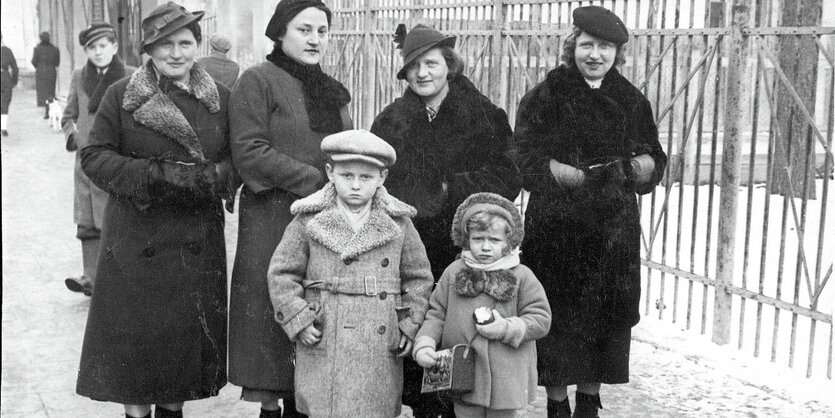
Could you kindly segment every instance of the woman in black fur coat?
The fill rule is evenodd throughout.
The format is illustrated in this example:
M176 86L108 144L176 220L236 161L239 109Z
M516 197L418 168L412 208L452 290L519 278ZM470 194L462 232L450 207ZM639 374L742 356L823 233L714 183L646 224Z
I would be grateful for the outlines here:
M516 167L509 154L512 135L506 112L493 104L462 73L465 65L454 51L455 37L448 37L429 27L418 25L406 34L402 24L394 41L403 49L404 65L396 77L408 81L408 87L402 96L383 110L375 119L371 131L390 143L397 151L398 163L390 169L386 184L389 193L418 209L418 215L412 220L424 243L436 280L461 251L453 245L449 232L456 208L471 194L478 192L494 192L514 201L520 190L520 181ZM405 382L403 402L413 408L416 417L435 417L442 412L446 416L453 416L451 406L441 407L434 396L419 396L422 368L408 358L404 364Z
M550 334L537 342L539 383L548 389L548 417L571 417L571 411L567 395L567 385L578 385L574 417L598 416L600 383L615 384L628 382L631 329L639 320L640 278L640 219L636 195L650 193L661 179L666 165L666 156L659 143L657 128L650 103L614 66L624 62L623 45L630 39L622 21L610 11L596 5L574 10L574 31L564 40L562 65L549 73L546 80L527 93L519 105L515 135L519 148L524 188L531 193L526 213L526 239L522 246L522 261L532 269L545 287L554 314Z

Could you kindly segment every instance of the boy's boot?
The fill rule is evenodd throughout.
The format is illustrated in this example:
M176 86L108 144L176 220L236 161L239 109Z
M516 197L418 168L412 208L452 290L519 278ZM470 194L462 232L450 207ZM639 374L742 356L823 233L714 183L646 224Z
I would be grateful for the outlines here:
M599 394L595 394L593 395L584 393L577 391L575 399L576 401L575 409L573 417L578 418L598 418L598 409L602 408Z
M128 418L151 418L151 414L149 411L149 413L142 417L133 417L133 416L126 413L125 412L125 417Z
M569 401L567 397L561 401L553 400L549 398L547 400L547 418L571 418L571 409Z
M157 405L154 412L154 418L183 418L183 414L182 409L178 411L172 411L158 405Z
M307 418L307 416L303 414L298 412L296 409L295 399L292 397L287 398L283 398L283 411L281 417L286 418Z
M281 409L275 410L269 411L271 410L266 410L262 408L260 412L259 418L282 418L282 411Z

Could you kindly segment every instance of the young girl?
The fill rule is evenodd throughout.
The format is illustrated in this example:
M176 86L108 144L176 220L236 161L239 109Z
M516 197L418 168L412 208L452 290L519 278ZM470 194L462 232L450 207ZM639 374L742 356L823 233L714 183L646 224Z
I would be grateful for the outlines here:
M443 349L471 342L471 350L475 352L475 373L474 390L455 399L454 409L457 417L512 417L534 400L537 383L535 340L547 334L551 320L551 310L542 286L532 272L520 263L518 249L524 234L522 218L512 202L494 193L478 193L470 196L459 206L453 219L452 236L455 245L463 248L462 256L447 267L431 296L429 309L415 341L413 357L424 368L433 367L438 361L436 345ZM475 322L475 311L486 307L492 314L492 320L482 325Z
M292 204L291 212L296 216L286 229L270 263L268 281L276 320L296 345L295 378L296 410L312 417L369 417L390 418L400 415L403 380L402 359L411 352L412 342L425 313L433 282L425 249L410 219L416 212L414 208L390 196L382 186L388 170L396 158L394 149L379 137L367 131L351 129L323 138L321 149L329 158L326 170L329 182L319 191Z

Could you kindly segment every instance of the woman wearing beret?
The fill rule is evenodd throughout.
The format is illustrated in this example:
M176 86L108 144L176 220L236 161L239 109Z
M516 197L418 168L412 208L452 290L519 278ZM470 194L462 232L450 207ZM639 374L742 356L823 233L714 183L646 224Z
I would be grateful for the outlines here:
M319 64L327 48L331 14L327 6L319 0L282 0L278 4L266 30L266 36L276 44L267 61L246 70L236 82L230 101L233 162L245 184L241 192L238 244L231 285L229 370L230 382L243 387L242 399L261 403L261 417L281 417L278 400L283 399L284 417L295 416L293 346L277 321L267 287L267 271L271 257L282 237L286 226L293 220L289 207L295 200L312 194L327 182L324 170L326 156L320 149L321 140L328 135L352 127L347 107L351 97L343 85L323 72Z
M375 119L371 131L390 143L398 154L398 163L391 168L386 186L392 195L415 207L419 212L413 220L426 248L434 278L438 278L460 252L450 238L451 223L456 209L469 195L478 192L494 192L513 201L521 189L516 166L508 155L512 134L505 111L494 105L463 75L464 63L454 50L456 38L445 36L433 28L419 24L407 33L401 24L395 39L402 51L404 64L396 78L407 81L408 86L402 97L386 107ZM452 408L448 405L442 408L432 395L419 395L422 368L409 359L405 364L404 403L412 407L416 417L436 417L439 412L452 417Z
M526 238L522 248L522 261L532 269L545 287L554 314L550 334L537 342L539 383L548 389L548 417L570 417L571 413L566 386L577 384L575 417L596 417L601 404L599 393L601 383L616 384L628 382L631 328L639 321L640 273L640 222L636 194L650 193L661 179L666 165L666 156L661 147L651 106L643 94L619 73L615 66L624 63L624 45L629 39L624 23L608 9L597 6L575 8L573 32L564 41L561 65L547 75L546 80L527 93L520 102L515 133L520 152L523 187L531 193L526 213Z
M110 194L104 212L97 274L82 351L76 392L95 400L123 403L127 417L150 417L151 405L156 405L154 417L182 417L183 402L213 396L226 384L227 273L225 256L223 198L231 194L231 169L227 114L228 89L218 84L194 61L202 35L198 21L204 12L193 13L171 2L154 9L142 23L143 35L141 46L151 59L131 76L111 84L102 98L90 133L89 144L80 150L82 168L93 183Z

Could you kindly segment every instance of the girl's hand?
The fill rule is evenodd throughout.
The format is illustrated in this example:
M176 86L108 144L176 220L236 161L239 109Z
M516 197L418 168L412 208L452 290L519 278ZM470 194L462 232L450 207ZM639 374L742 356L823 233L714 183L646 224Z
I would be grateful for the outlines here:
M412 349L413 341L407 336L401 332L401 336L400 341L398 346L397 355L398 358L402 358L408 356Z
M426 368L430 368L434 366L438 363L438 357L439 357L434 349L430 347L426 347L421 349L415 354L414 359L421 367Z
M298 333L296 340L307 346L313 346L317 344L321 341L322 332L315 328L316 327L312 324L307 327Z

